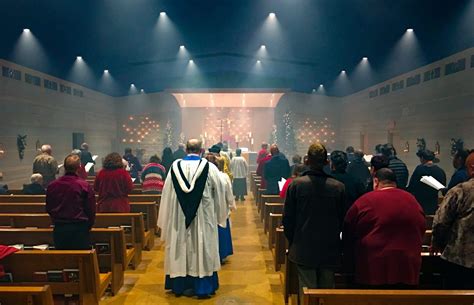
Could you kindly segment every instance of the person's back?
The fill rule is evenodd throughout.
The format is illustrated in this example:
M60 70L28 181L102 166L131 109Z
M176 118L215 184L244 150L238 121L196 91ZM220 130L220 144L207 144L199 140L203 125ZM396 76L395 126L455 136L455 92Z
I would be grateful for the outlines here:
M50 183L47 190L46 197L46 211L50 216L54 225L53 237L56 249L72 250L89 249L89 231L95 220L96 205L94 192L91 187L87 182L76 175L76 172L80 165L80 160L78 156L70 155L65 160L65 165L66 174L58 179Z
M424 176L431 176L437 180L444 185L446 184L446 177L445 173L441 168L436 165L418 165L414 172L412 176L408 187L408 191L414 195L417 200L421 205L427 215L434 215L437 209L438 203L438 195L439 191L427 185L419 180Z
M401 189L406 189L408 181L409 174L408 169L405 163L401 160L396 157L397 156L393 156L389 159L389 163L388 168L390 168L395 174L397 178L397 187Z
M345 211L347 211L354 202L366 192L366 188L365 188L363 183L347 173L342 173L332 172L331 175L337 180L344 184L345 188L346 198Z
M161 160L155 155L150 158L150 163L145 166L143 170L141 175L142 181L142 193L161 193L163 188L164 182L165 177L166 179L166 169L160 164L159 164Z
M366 190L371 179L371 175L368 166L365 162L363 158L357 158L357 154L356 157L353 161L348 164L346 172L353 177L362 183L363 183Z
M355 269L355 280L358 285L418 285L421 262L421 248L426 225L423 210L414 197L409 193L396 187L396 177L392 176L393 185L378 187L373 191L362 196L354 203L345 216L343 238L345 246L344 256L348 259L353 258L353 265ZM382 169L377 172L390 171L393 176L393 171L386 169Z
M55 180L58 169L58 165L55 159L50 155L46 153L43 153L35 157L33 164L33 173L40 173L43 177L43 185L48 186L51 182Z
M248 166L247 162L244 157L240 156L236 156L231 160L230 167L234 178L246 178L248 175Z
M182 159L187 155L185 150L184 149L184 145L182 145L180 144L178 148L173 154L173 159L175 160Z
M37 183L33 183L29 184L24 184L23 187L22 193L26 195L45 195L46 193L46 192L42 185Z
M266 181L266 194L279 194L278 182L283 178L287 179L290 175L290 168L288 160L280 153L275 153L272 157L264 166L264 177Z
M131 151L127 152L127 149L123 158L123 159L127 161L129 165L130 169L130 176L135 179L135 183L140 183L140 177L139 172L142 171L142 167L138 158L131 153Z
M128 195L134 187L130 176L126 170L122 166L122 160L119 154L113 153L105 157L103 168L97 175L94 184L94 189L98 194L98 211L106 213L111 212L125 213L130 212L130 207L128 197Z

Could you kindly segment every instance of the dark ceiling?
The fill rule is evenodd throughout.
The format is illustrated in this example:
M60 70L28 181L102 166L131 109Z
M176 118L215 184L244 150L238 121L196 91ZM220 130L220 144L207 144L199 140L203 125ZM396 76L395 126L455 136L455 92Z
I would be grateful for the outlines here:
M213 88L252 89L278 88L311 93L321 82L329 95L346 95L467 48L474 46L474 0L240 0L1 0L0 5L0 26L1 32L0 57L86 86L114 96L128 95L131 82L148 92L182 88L193 89ZM73 69L77 55L82 56L90 69L87 73ZM21 40L23 28L29 28L40 47ZM356 68L364 55L369 58L371 70L360 71ZM401 44L407 28L413 28L416 38ZM103 69L109 69L113 81L103 79ZM179 45L185 45L187 54L178 55ZM339 72L343 69L347 71L347 80L341 79ZM276 20L267 17L271 11L276 14ZM188 62L192 57L195 67L190 67ZM266 51L259 50L263 43L266 47ZM160 16L161 11L166 12L166 16Z

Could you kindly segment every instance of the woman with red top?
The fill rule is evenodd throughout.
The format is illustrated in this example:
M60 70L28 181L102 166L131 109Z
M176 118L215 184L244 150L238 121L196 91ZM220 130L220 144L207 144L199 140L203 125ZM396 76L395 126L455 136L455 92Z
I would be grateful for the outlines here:
M280 198L281 198L285 199L286 197L287 190L292 181L296 178L302 175L302 173L309 169L306 167L308 166L301 164L295 164L294 168L293 169L292 176L289 178L288 178L280 191Z
M105 157L103 164L103 168L96 177L94 185L94 189L98 194L98 202L97 211L103 213L126 213L130 212L130 208L128 194L133 190L133 184L130 175L124 168L122 161L122 157L117 153L111 153Z

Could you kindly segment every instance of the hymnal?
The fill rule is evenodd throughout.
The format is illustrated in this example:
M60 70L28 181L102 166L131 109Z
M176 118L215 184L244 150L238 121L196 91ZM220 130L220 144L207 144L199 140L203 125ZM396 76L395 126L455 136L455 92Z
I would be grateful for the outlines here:
M33 249L38 250L47 250L49 249L49 245L47 244L40 244L42 245L37 245L33 246Z
M61 270L48 270L47 273L48 281L51 282L64 282L65 280L64 272Z
M47 282L48 280L48 276L47 272L42 271L40 272L38 271L33 273L33 281L36 282Z
M15 248L19 250L24 250L24 245L22 244L14 244L16 245L12 245L8 246L11 247Z
M63 271L64 277L64 281L69 282L79 282L79 269L64 269Z
M446 188L446 187L433 177L431 176L422 176L422 177L420 180L420 181L429 186L439 191L440 190Z
M278 181L279 190L281 191L282 190L284 185L285 185L286 181L286 179L282 177L280 181Z
M86 173L89 172L94 165L92 162L88 162L85 166L85 169Z

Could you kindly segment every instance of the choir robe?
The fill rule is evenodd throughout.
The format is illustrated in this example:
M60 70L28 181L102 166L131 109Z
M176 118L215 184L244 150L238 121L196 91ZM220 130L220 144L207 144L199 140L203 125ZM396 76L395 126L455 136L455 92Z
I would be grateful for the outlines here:
M187 229L185 224L186 218L180 205L173 181L171 170L175 173L176 178L182 191L186 193L192 192L196 182L202 172L201 165L209 162L196 155L189 155L182 160L176 160L173 164L165 182L161 200L157 225L161 228L161 240L165 242L165 262L164 266L167 283L165 285L165 289L171 289L177 294L182 293L182 285L175 283L193 282L197 294L212 294L217 288L217 272L221 266L219 257L218 234L218 224L225 228L228 212L225 197L225 186L220 177L220 172L214 164L209 163L208 175L203 192L195 217ZM200 283L206 283L203 285L213 285L213 288L206 287L199 292ZM179 174L180 165L184 178ZM189 188L184 180L189 183Z
M227 214L226 227L219 226L219 250L220 260L222 261L228 256L233 254L233 247L231 235L230 218L231 211L236 210L236 206L232 189L232 183L230 179L226 173L220 172L219 174L221 179L224 184L225 190L225 205L227 209Z
M94 189L98 194L98 204L97 211L103 213L126 213L130 212L130 207L128 195L133 189L133 184L129 173L123 167L118 169L102 169L96 177L94 184Z

